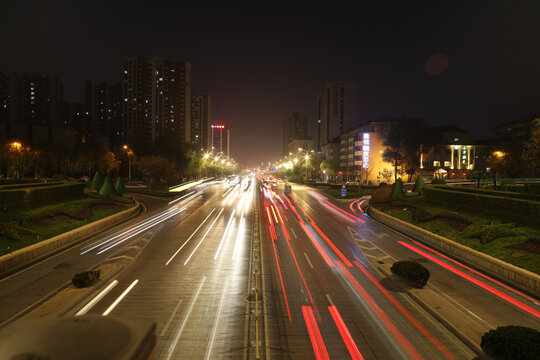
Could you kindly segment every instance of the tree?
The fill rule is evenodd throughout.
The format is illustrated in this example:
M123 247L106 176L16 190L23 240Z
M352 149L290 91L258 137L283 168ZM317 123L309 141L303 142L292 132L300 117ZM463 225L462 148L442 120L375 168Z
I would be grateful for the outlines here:
M99 171L96 171L92 182L89 188L89 189L99 191L101 188L103 184L103 179Z
M176 179L176 168L175 163L171 162L164 157L156 156L144 156L137 161L136 167L143 175L148 181L151 184L162 179L166 181L170 181Z
M397 179L392 188L392 192L390 197L393 199L401 199L405 198L405 191L403 186L403 182L401 178Z
M109 151L107 151L99 157L97 164L98 169L101 170L104 174L108 174L113 170L117 169L119 165L119 161L116 160L116 158L115 154Z
M389 183L392 177L393 173L392 171L386 168L385 167L381 173L381 176L384 182Z
M533 178L535 178L537 172L540 171L540 118L538 118L533 121L531 132L531 136L529 140L524 144L523 159L526 166L532 175Z
M121 177L118 177L118 178L115 185L115 189L118 195L123 196L121 195L127 192L127 191L125 187Z
M394 180L397 181L397 176L400 171L398 169L402 164L402 158L400 149L399 144L397 147L385 143L388 147L383 151L382 157L383 161L391 164L394 168Z
M417 178L412 191L418 194L422 194L422 189L424 185L424 182L422 176L419 174Z

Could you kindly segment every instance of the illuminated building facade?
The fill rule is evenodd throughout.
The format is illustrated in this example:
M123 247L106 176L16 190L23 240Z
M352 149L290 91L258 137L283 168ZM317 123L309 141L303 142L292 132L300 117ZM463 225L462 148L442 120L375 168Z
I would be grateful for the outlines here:
M230 156L230 129L226 125L222 124L213 124L211 127L212 136L211 148L213 154L226 156L228 159Z
M198 146L202 149L209 151L211 150L211 144L212 130L211 125L212 121L211 116L211 105L210 96L205 95L201 96L192 96L191 109L191 128L190 132L191 136L191 143Z

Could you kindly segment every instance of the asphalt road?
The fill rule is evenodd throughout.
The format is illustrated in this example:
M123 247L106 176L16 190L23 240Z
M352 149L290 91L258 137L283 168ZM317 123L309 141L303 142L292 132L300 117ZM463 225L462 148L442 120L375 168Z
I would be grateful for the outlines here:
M18 273L0 280L0 323L5 323L39 301L52 295L70 280L73 274L106 261L129 264L121 273L108 281L95 296L75 307L71 313L80 316L95 314L106 316L153 319L157 324L155 359L240 359L246 356L251 344L249 290L251 238L256 226L255 205L258 199L262 236L263 294L267 311L260 334L265 354L277 359L361 359L471 359L476 355L449 331L379 272L378 265L391 263L396 260L411 259L422 262L431 272L430 283L439 294L456 305L477 322L487 327L514 324L540 328L538 317L523 309L539 310L539 304L423 248L419 245L381 225L345 202L330 200L306 187L294 185L291 197L281 193L282 186L264 190L254 182L242 184L212 183L191 189L174 200L145 199L146 211L143 215Z
M423 359L470 359L477 356L451 333L380 274L376 267L380 264L409 259L421 262L431 271L430 283L436 291L484 326L492 328L502 325L521 325L540 328L538 317L523 310L508 300L481 287L473 281L481 282L504 295L537 311L540 307L538 303L515 293L422 248L408 239L381 225L355 208L352 212L348 202L332 201L306 187L294 184L292 194L287 196L281 192L283 186L264 189L260 192L265 257L267 266L267 294L276 304L269 308L275 313L269 319L271 331L269 340L274 358L306 358ZM406 245L422 250L446 265L461 270L458 274L410 249ZM474 280L463 278L462 273Z

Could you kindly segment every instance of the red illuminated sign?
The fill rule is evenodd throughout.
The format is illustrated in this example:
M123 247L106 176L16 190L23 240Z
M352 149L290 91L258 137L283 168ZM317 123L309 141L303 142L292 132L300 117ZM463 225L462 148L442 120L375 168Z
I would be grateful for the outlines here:
M225 129L225 125L220 124L218 125L212 125L212 128L221 129Z

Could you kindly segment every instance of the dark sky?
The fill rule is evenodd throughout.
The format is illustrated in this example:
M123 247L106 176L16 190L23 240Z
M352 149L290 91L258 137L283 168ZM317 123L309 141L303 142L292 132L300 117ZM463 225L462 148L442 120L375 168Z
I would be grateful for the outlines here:
M274 160L281 156L281 125L284 118L296 110L313 121L316 94L326 79L358 81L360 121L374 119L380 116L420 116L433 125L452 123L475 132L478 138L489 136L491 126L540 110L540 1L435 1L370 2L366 5L346 6L344 2L327 2L327 6L270 2L253 2L256 6L235 5L228 2L132 1L101 2L91 1L5 1L0 10L0 71L35 71L58 75L64 81L64 97L70 101L82 101L84 79L112 81L121 79L121 59L134 56L156 56L192 63L192 89L194 94L207 94L212 96L214 121L230 124L232 155L243 164ZM436 53L432 63L426 67L426 61Z

